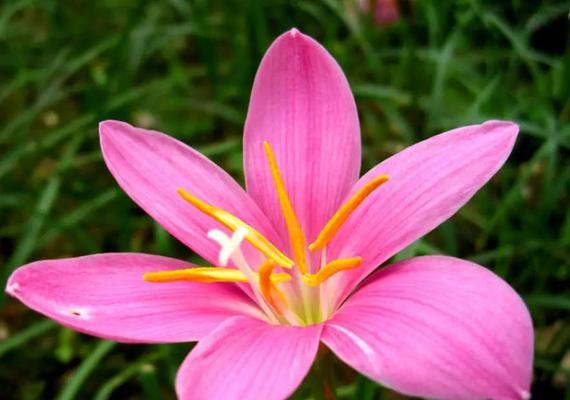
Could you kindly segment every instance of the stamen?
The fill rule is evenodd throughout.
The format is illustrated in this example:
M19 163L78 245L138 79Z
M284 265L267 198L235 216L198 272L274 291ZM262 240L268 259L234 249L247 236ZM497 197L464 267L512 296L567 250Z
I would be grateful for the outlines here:
M360 266L362 259L361 257L352 257L354 258L337 259L327 264L323 267L315 274L305 274L301 277L305 283L311 286L316 286L323 282L338 272L345 270L352 269Z
M294 262L277 249L271 242L255 229L233 215L226 211L211 205L192 195L180 187L177 191L182 198L194 206L205 214L213 218L234 232L239 228L244 228L247 232L245 239L267 257L273 260L279 265L286 268L291 268Z
M265 298L274 309L282 315L283 313L283 309L288 307L287 299L284 293L275 286L276 281L272 277L278 274L272 274L275 264L272 260L265 260L259 269L259 283L261 292Z
M291 203L281 175L273 152L269 143L265 140L263 144L278 197L283 215L288 229L291 247L300 272L304 275L307 271L306 258L305 254L306 242L305 236Z
M155 272L151 272L143 274L143 279L148 282L166 282L187 281L203 283L230 282L248 282L246 275L239 270L231 268L213 267L196 267L193 268ZM291 276L286 273L275 273L266 278L272 284L285 282L291 280ZM260 275L257 279L261 279Z
M387 175L381 175L372 179L360 188L350 199L346 201L332 217L321 231L315 241L309 245L309 251L321 250L329 243L345 221L370 194L389 179Z

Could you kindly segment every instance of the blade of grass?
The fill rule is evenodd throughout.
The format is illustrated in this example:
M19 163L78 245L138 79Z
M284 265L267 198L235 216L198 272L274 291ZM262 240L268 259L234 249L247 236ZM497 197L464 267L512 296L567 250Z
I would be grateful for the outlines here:
M43 320L30 326L19 332L18 332L4 340L0 344L0 358L6 353L21 346L31 340L53 329L57 326L54 321L48 320Z
M0 39L4 38L4 33L7 29L8 23L9 21L17 12L26 7L34 1L31 0L27 0L23 1L6 3L9 5L5 7L0 15Z
M537 294L535 295L530 295L524 297L526 303L531 307L558 309L570 311L570 297L559 296L544 294Z
M18 241L14 251L5 264L0 272L0 281L5 282L12 271L15 267L26 262L30 256L36 249L40 233L44 226L47 218L58 196L61 185L61 171L67 167L73 160L73 158L83 138L82 136L75 136L68 144L64 150L60 161L53 176L50 177L45 187L39 197L29 223L26 226L21 236ZM5 302L5 294L2 290L0 294L0 306Z
M97 367L101 361L117 344L117 343L109 341L101 341L95 345L94 349L89 356L85 358L70 378L65 384L61 392L57 395L56 400L71 400L75 399L83 384L89 376Z
M15 131L26 131L26 125L30 124L39 113L48 106L60 100L69 94L70 90L63 90L64 82L82 67L100 54L112 47L118 42L118 36L113 36L96 45L84 52L73 58L69 59L65 53L62 53L61 60L57 64L61 66L57 71L57 78L50 82L49 86L44 88L34 104L25 112L20 114L8 123L0 134L0 144L5 143Z
M355 399L364 400L372 400L376 399L376 393L378 389L378 384L375 382L363 376L359 376L357 380L356 388L354 396Z
M160 357L160 353L157 352L147 356L141 357L138 361L133 363L114 376L103 384L96 393L93 399L96 400L106 400L110 398L114 391L134 377L141 373L142 367L146 365L151 364Z
M37 247L40 248L48 243L67 228L79 224L82 220L86 218L97 210L106 205L116 198L119 192L118 189L113 188L99 195L71 212L58 221L57 225L50 227L42 236L38 241Z
M151 364L147 363L141 366L139 378L146 400L159 400L161 399L159 386L160 387L156 371L156 367Z

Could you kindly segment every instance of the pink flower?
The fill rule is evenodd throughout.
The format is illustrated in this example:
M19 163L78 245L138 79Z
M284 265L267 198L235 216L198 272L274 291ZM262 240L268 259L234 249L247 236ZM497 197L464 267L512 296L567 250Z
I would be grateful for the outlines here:
M400 13L398 4L398 0L357 0L362 11L370 14L377 25L389 25L397 21L400 17Z
M409 395L446 399L528 399L533 351L532 323L526 307L510 286L493 273L471 262L444 256L415 257L374 271L382 263L450 217L494 175L509 156L519 129L512 122L490 121L449 131L414 145L384 161L359 178L361 152L359 124L355 103L345 76L333 58L318 43L294 29L279 37L265 55L255 80L244 133L244 166L247 192L217 165L186 145L160 132L139 129L119 121L106 121L100 124L101 145L107 167L130 197L168 231L215 267L196 267L184 261L151 255L128 253L102 254L69 259L40 261L21 267L10 277L6 291L35 310L75 330L103 338L132 343L199 342L181 366L175 384L180 399L283 399L293 393L310 369L321 341L353 368L384 385Z

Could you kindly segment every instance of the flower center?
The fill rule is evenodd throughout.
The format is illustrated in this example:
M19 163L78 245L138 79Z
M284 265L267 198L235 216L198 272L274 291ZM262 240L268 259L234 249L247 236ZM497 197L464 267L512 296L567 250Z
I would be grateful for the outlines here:
M190 281L204 283L226 282L249 283L256 301L267 316L269 322L296 325L308 325L326 320L333 312L331 301L334 297L329 286L329 278L342 271L359 267L362 261L362 257L341 258L326 262L326 248L343 224L368 196L389 179L386 175L377 176L364 185L338 209L321 231L315 241L308 245L304 232L296 215L277 164L275 156L269 143L265 141L263 146L288 233L293 260L287 256L262 234L239 218L224 210L207 203L179 187L178 194L197 209L219 222L231 232L231 236L217 229L211 230L207 235L219 244L221 249L218 256L219 267L199 267L177 270L144 273L143 277L146 281L155 282ZM241 245L244 240L251 244L262 256L263 261L253 269L241 250ZM320 266L313 274L310 263L312 253L320 255ZM277 271L276 268L288 269L290 273ZM226 267L231 260L233 267Z

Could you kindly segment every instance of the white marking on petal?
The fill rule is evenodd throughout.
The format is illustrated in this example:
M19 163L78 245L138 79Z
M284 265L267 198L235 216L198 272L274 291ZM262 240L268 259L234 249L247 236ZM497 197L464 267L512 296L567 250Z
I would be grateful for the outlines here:
M6 292L12 296L16 296L16 292L21 288L20 284L16 282L15 282L8 284L5 290L6 290Z
M528 391L524 390L521 390L519 393L521 397L521 400L529 400L531 399L531 395Z
M360 337L356 334L354 332L350 331L344 327L334 324L328 322L327 327L335 329L345 334L365 355L368 359L373 369L376 370L377 368L377 364L374 350Z
M374 351L372 349L364 340L354 333L343 327L338 325L330 323L326 325L335 329L342 332L346 335L367 355L374 355Z

